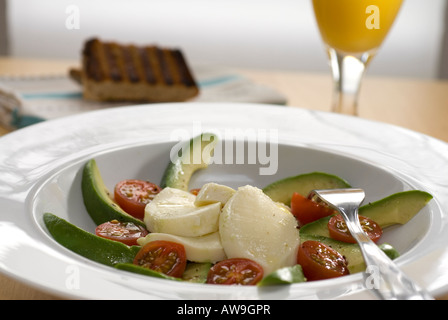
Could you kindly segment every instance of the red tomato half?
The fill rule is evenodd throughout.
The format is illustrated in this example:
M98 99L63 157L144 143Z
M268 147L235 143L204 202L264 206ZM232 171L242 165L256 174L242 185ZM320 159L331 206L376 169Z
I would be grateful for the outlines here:
M196 189L191 189L189 192L192 194L197 196L201 189L199 188L194 188Z
M234 258L221 261L214 265L210 270L207 277L207 283L212 284L235 285L254 285L260 281L263 277L263 268L257 263L249 259L239 258Z
M131 222L120 222L117 220L111 220L113 221L103 223L96 228L95 232L98 236L112 240L121 242L125 244L130 246L137 245L137 239L146 236L149 232L141 226L139 226Z
M304 225L324 217L328 216L335 213L335 210L323 204L319 204L295 192L292 196L291 203L291 212L296 218L300 226Z
M120 207L125 211L131 215L139 219L144 219L144 212L146 204L150 202L161 190L161 188L155 184L147 181L131 179L120 181L115 187L114 192L114 196L115 200Z
M156 241L152 241L143 246L134 258L134 264L174 277L181 277L186 268L186 253L183 245L168 241L158 240Z
M356 240L352 236L342 216L339 214L334 216L329 220L328 224L328 228L331 238L341 241L351 243L356 243ZM372 220L368 218L363 216L359 216L359 220L363 230L368 236L372 241L377 242L381 236L383 232L381 227L377 223Z
M309 240L302 243L298 250L297 263L301 265L304 274L308 281L311 281L327 279L338 277L349 274L346 260L340 253L328 246L320 242Z

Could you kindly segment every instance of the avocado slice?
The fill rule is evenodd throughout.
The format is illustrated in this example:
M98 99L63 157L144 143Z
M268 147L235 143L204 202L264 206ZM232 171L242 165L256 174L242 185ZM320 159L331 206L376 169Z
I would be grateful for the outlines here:
M312 190L317 189L349 188L350 186L348 182L341 178L331 174L320 172L310 172L312 173L303 174L282 179L270 184L263 189L264 193L268 195L273 201L280 202L287 205L290 205L291 198L294 192L296 192L306 197Z
M212 266L212 263L206 262L202 263L190 262L187 265L185 270L181 278L185 281L196 283L206 283L208 273Z
M168 165L163 175L160 185L163 188L168 187L175 188L187 191L191 177L197 170L208 167L214 147L215 147L218 141L218 137L214 134L208 133L204 133L193 138L180 149L182 151L182 155L171 161Z
M51 213L44 213L43 220L49 232L58 243L70 250L84 257L102 264L110 266L113 266L118 263L132 263L134 258L140 247L138 246L128 246L122 243L100 237L86 231Z
M302 239L302 235L310 235L319 236L323 237L330 238L330 236L329 231L327 226L331 216L327 216L329 217L324 217L312 222L305 225L300 228L300 234Z
M91 159L84 166L81 185L83 199L86 209L94 222L98 225L108 221L114 220L131 222L146 227L144 222L130 215L120 208L120 206L113 201L109 191L104 183L95 159Z
M384 244L380 244L379 247L391 260L393 260L399 257L400 255L398 251L391 245L387 243L382 243Z
M418 190L412 190L393 194L387 197L360 207L359 212L360 215L368 217L378 223L383 228L395 224L405 224L412 218L433 198L432 195L426 192Z
M295 265L281 268L271 273L264 277L261 281L256 284L260 287L271 286L289 284L304 282L306 281L301 265L297 264Z

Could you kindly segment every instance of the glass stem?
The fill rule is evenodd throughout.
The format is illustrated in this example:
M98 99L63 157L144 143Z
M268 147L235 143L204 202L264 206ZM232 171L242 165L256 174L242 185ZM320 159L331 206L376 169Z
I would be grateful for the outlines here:
M329 47L328 51L334 84L332 111L335 112L344 114L358 116L358 98L361 82L369 61L373 58L371 53L367 53L359 55L352 55L342 54Z

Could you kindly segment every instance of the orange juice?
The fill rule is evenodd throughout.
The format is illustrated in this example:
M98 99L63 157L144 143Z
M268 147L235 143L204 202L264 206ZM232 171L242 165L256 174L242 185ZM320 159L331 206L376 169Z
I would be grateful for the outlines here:
M380 46L392 25L398 13L403 0L313 0L313 4L317 22L323 39L330 47L340 51L352 53L360 53L369 51Z

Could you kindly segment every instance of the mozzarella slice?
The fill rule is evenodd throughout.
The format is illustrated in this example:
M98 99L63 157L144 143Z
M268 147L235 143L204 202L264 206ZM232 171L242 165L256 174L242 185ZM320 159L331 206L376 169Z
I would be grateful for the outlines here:
M202 187L197 195L195 202L196 205L199 206L205 205L217 202L219 202L223 205L232 197L235 192L233 188L223 185L215 183L207 183Z
M225 253L221 244L220 237L218 231L210 234L199 237L184 237L163 233L151 233L137 240L138 244L142 246L152 241L161 240L169 241L181 244L184 246L186 253L187 260L195 262L209 262L214 263L226 259Z
M300 241L299 232L296 220L292 214L273 201L258 188L250 186L245 186L238 189L234 195L228 200L221 213L219 221L219 231L223 248L228 258L246 258L257 261L263 268L266 275L280 268L296 264L296 258Z
M174 235L190 237L200 236L218 231L218 220L221 209L221 203L214 203L199 207L194 204L196 197L189 192L178 189L166 187L145 207L145 214L144 221L148 230L152 233L168 233Z

